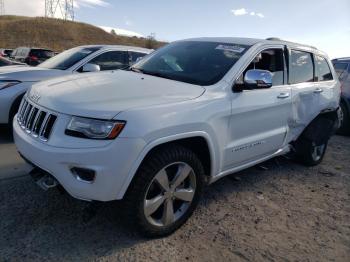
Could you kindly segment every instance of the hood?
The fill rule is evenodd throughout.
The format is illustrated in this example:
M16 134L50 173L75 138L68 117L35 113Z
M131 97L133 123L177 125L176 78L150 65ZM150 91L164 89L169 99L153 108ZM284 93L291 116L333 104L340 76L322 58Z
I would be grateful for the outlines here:
M29 96L39 97L38 104L61 113L72 115L83 116L92 118L111 119L120 112L135 108L179 102L196 98L200 96L204 93L205 89L199 86L175 81L128 71L119 70L117 71L95 73L88 73L80 75L74 75L58 78L35 84L30 91Z
M52 69L48 69L37 67L26 66L20 65L16 65L12 66L0 67L0 80L17 80L23 82L32 82L41 81L50 78L64 75L69 73L69 72L61 70Z

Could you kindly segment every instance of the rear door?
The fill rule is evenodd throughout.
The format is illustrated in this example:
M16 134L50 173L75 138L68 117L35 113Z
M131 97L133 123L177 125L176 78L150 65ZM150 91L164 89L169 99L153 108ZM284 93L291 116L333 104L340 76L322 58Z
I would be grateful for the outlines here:
M288 82L292 90L293 119L290 124L291 130L289 134L288 140L292 140L301 133L304 129L320 112L320 95L323 91L323 88L315 85L315 70L313 54L307 51L295 49L289 49L289 75Z
M334 101L335 94L335 90L337 82L335 81L331 71L329 62L328 61L325 57L318 55L314 54L315 68L315 86L317 91L318 89L323 90L322 91L318 93L320 102L319 107L320 105L320 110L323 110L329 108L332 101Z
M291 100L291 87L286 84L286 65L284 55L284 45L279 47L266 49L256 55L254 59L241 75L238 79L243 79L247 70L252 69L261 69L270 71L273 75L273 85L271 88L250 90L245 90L239 93L234 93L232 101L232 114L230 119L229 128L231 136L225 154L224 169L232 168L271 155L283 147L287 132L288 121L292 109Z

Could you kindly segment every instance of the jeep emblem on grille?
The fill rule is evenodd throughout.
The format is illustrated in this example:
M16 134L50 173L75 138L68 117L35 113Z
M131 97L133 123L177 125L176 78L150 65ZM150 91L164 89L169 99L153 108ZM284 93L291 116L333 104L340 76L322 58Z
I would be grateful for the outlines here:
M30 99L35 102L38 102L41 96L39 95L40 94L34 93L30 95Z

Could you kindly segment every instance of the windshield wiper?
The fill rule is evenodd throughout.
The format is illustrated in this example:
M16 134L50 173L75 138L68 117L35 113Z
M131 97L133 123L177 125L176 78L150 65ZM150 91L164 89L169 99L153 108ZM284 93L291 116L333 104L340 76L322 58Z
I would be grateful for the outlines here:
M177 80L176 77L172 77L167 75L165 75L159 72L145 71L145 70L133 67L130 67L127 69L126 70L135 72L144 74L158 77L172 80Z
M165 75L159 72L145 71L143 69L142 73L148 75L150 75L158 77L172 80L176 80L176 78L174 77L170 77L172 76Z
M143 73L145 72L141 69L136 68L132 67L127 68L126 70L135 72L139 73Z

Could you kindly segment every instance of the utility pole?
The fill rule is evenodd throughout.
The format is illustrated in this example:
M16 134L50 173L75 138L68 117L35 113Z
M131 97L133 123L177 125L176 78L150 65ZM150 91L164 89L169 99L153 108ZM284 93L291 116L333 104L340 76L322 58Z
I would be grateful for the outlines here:
M45 0L45 16L48 17L54 18L57 16L65 20L70 20L74 21L74 0Z
M5 15L5 7L4 0L0 0L0 15Z

